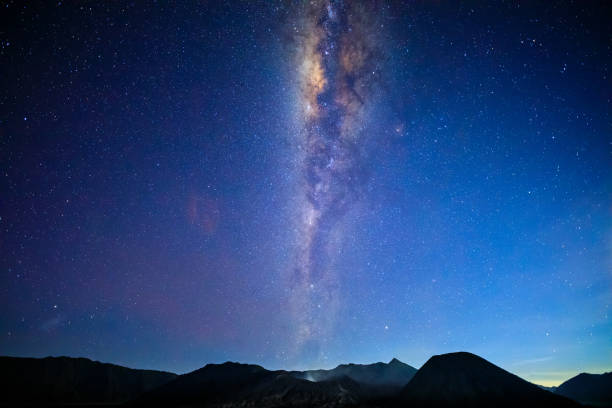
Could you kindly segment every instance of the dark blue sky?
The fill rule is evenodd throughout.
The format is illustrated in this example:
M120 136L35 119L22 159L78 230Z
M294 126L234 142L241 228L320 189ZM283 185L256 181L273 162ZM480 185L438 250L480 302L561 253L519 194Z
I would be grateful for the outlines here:
M474 352L529 380L554 385L581 371L600 372L612 370L612 150L609 7L602 2L394 2L361 8L335 1L310 10L299 3L277 2L54 2L2 2L0 10L0 354L24 356L72 355L137 367L186 372L210 362L237 360L277 368L329 367L342 362L369 362L397 358L418 367L432 354L461 350ZM320 63L326 84L314 90L312 61Z

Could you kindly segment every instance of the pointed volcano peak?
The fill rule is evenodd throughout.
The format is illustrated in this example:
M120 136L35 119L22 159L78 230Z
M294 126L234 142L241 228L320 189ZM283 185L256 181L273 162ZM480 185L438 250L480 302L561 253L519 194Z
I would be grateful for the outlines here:
M406 364L402 362L396 358L393 358L393 359L389 361L388 365L404 365Z

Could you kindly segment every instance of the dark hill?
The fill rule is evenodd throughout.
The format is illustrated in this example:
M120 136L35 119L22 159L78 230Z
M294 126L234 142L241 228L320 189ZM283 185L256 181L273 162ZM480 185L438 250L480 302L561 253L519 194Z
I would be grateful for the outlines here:
M180 376L173 381L146 394L134 402L135 406L171 406L192 407L198 406L215 407L234 407L243 406L266 407L321 407L351 404L361 399L359 384L346 377L330 381L313 382L297 378L284 371L270 371L256 365L241 364L228 362L223 364L209 364L199 370Z
M570 407L579 405L570 400L551 393L498 367L476 355L465 352L458 352L431 357L401 392L402 406L419 407L538 407L543 406Z
M597 406L608 406L612 407L612 372L601 374L592 374L582 373L564 382L556 389L555 393L567 397L585 404Z
M158 371L132 369L115 365L102 363L83 358L49 357L40 359L30 358L0 357L0 371L2 378L0 389L0 405L12 406L19 405L103 404L114 404L128 401L175 378L175 374Z
M186 405L204 403L219 403L234 398L241 398L247 389L250 389L271 378L273 374L269 371L260 366L228 362L223 364L208 364L202 368L180 376L174 380L144 395L136 401L135 405L143 406L154 405Z

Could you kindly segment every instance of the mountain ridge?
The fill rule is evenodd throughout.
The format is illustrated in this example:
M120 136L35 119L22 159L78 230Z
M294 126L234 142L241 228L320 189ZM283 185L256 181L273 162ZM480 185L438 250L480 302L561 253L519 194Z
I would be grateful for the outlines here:
M581 373L567 380L555 388L555 393L572 399L582 403L597 406L605 406L612 407L612 371L600 374Z
M8 404L25 403L39 404L44 403L95 403L102 401L109 403L124 403L177 377L175 373L153 370L140 370L97 361L81 357L75 358L66 356L37 358L1 356L0 361L0 371L3 375L0 391L0 403Z
M7 380L0 384L0 406L26 405L31 406L47 405L62 406L126 404L133 407L150 406L177 406L236 407L240 406L275 407L398 407L402 406L419 407L549 406L572 407L581 406L574 400L599 406L610 406L606 399L593 394L592 390L607 390L612 373L598 374L581 373L561 385L552 393L515 375L472 353L458 352L432 356L419 370L394 358L387 363L379 362L368 364L340 364L333 369L299 371L269 370L259 365L228 361L223 363L209 363L198 369L181 375L155 370L139 370L79 357L75 358L65 356L40 358L0 357L0 371Z
M406 385L418 370L394 357L389 363L378 362L369 364L357 364L353 363L341 364L332 369L324 369L300 371L292 371L293 375L299 378L315 381L332 380L339 377L346 376L358 382L370 385L383 385L399 387Z

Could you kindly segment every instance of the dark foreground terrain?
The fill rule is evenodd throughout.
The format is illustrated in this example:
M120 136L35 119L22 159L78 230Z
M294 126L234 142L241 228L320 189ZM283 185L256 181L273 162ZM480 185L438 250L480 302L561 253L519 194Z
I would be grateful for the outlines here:
M599 406L611 406L612 374L582 374L567 381L552 392L522 379L473 354L460 352L433 356L418 370L395 359L389 362L365 365L345 364L330 370L290 371L269 371L260 366L228 362L223 364L209 364L198 370L182 375L158 371L138 370L96 362L87 359L62 357L41 359L0 357L0 366L3 379L0 391L0 406L60 406L191 407L483 407L578 407L583 403Z
M119 404L127 402L176 378L176 374L158 371L132 369L116 365L97 362L85 358L51 357L41 359L27 358L0 357L0 368L2 375L0 394L0 404L5 406L26 405L39 406L43 405L106 404Z

